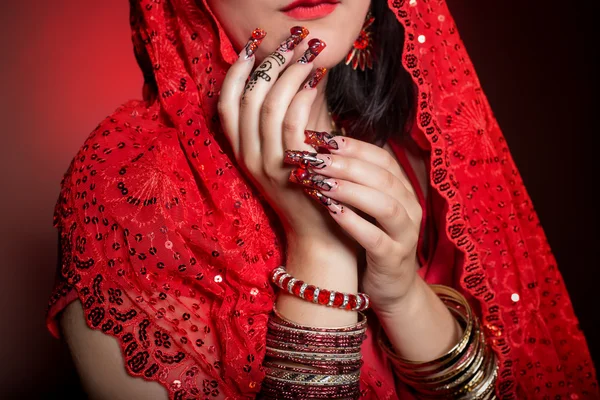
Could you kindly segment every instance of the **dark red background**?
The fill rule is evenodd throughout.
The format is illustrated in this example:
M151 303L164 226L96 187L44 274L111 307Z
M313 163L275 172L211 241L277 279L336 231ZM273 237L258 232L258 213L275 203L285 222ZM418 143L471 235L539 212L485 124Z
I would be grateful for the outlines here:
M140 95L141 77L134 60L129 39L127 0L82 1L72 0L39 1L23 0L0 2L0 120L2 124L0 154L2 178L0 249L3 263L0 279L0 322L1 326L0 369L0 398L66 398L78 393L76 377L63 344L51 338L44 328L44 312L53 277L56 260L56 233L52 225L52 210L58 194L60 180L74 154L97 123L124 101ZM592 36L592 10L580 2L558 8L542 0L524 2L461 0L450 0L450 6L487 94L507 138L552 245L595 359L600 355L600 329L598 325L598 246L596 202L592 194L596 184L593 172L594 147L591 143L594 128L592 91L596 82L592 60L597 47Z

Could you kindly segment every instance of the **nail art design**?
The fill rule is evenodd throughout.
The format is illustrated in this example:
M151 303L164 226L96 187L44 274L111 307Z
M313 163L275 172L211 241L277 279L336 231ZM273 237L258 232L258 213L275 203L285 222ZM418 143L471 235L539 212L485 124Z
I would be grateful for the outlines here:
M340 146L339 141L343 143L345 138L326 132L320 132L309 130L305 130L305 143L310 145L316 148L324 148L328 150L339 150Z
M314 89L324 77L327 71L327 69L323 67L320 67L315 70L307 82L304 86L304 89Z
M266 36L266 32L259 28L258 28L253 31L251 36L248 42L242 51L240 56L244 56L244 59L247 60L252 57Z
M290 29L291 36L283 42L280 45L277 51L282 53L286 53L294 50L297 45L309 35L309 32L307 28L299 26L296 26Z
M332 161L331 157L325 154L320 154L312 152L302 151L286 150L284 160L285 163L297 165L304 167L304 168L309 167L316 169L322 169L330 165L331 165ZM318 159L318 156L323 157Z
M310 40L308 44L308 48L303 55L297 62L303 64L307 64L311 62L324 50L326 46L325 42L315 38Z
M304 189L305 192L314 199L324 206L327 207L332 214L344 213L345 209L343 205L339 202L324 195L315 189Z
M322 175L318 174L312 173L305 168L300 167L291 171L289 179L291 182L299 184L312 188L328 191L335 189L338 185L337 181Z

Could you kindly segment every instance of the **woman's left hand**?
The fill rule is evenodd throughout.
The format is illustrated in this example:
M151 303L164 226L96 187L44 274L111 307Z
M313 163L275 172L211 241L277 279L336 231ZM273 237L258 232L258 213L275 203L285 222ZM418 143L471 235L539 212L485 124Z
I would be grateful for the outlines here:
M286 151L286 162L305 166L292 171L290 181L306 186L309 194L328 208L335 221L366 250L367 265L362 281L363 290L370 296L373 308L377 311L385 312L398 306L410 291L416 281L418 265L416 252L422 216L422 210L414 191L395 158L386 150L375 145L355 139L318 132L307 131L307 142L316 148L323 147L328 149L332 154ZM350 207L360 211L374 218L377 224L372 223L355 212Z

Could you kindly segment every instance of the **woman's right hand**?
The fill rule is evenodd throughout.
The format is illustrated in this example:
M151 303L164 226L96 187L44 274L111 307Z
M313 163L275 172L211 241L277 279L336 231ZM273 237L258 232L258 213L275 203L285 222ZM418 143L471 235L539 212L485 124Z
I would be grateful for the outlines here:
M305 28L296 27L291 30L291 35L252 72L255 61L254 52L264 36L259 30L255 31L247 46L242 51L239 58L229 70L222 87L218 107L222 126L230 142L237 161L281 218L288 237L291 233L296 237L319 237L320 233L326 235L332 225L328 217L318 205L296 186L289 183L288 179L291 169L284 165L284 151L288 149L314 151L311 147L304 143L305 136L304 132L313 103L317 95L316 85L324 73L323 69L313 70L313 61L326 45L317 39L311 40L307 51L295 62L306 46L299 46L309 33Z

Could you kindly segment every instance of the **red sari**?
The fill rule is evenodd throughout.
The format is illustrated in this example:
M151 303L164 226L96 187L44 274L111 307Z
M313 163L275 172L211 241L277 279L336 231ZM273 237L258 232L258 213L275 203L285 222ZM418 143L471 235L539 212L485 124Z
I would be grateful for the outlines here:
M62 181L54 222L60 233L61 266L48 311L48 328L58 337L57 314L76 298L82 302L88 325L118 339L128 374L164 384L171 399L255 398L264 376L261 365L265 352L266 323L275 297L267 275L285 260L278 221L237 167L216 117L216 102L224 75L237 54L203 0L131 0L133 37L137 55L147 81L147 96L155 87L158 97L125 103L95 129L74 158ZM412 137L427 157L431 189L427 199L421 194L425 215L419 249L423 275L428 282L450 284L463 292L477 309L501 367L496 392L503 399L545 398L579 399L599 397L594 367L560 274L532 205L446 6L443 0L388 0L389 6L405 29L403 63L418 89L416 124ZM363 350L366 362L360 380L364 399L393 399L408 396L409 389L396 385L387 361L374 344L372 330ZM407 172L411 170L400 148L393 147ZM420 187L410 172L414 188Z

